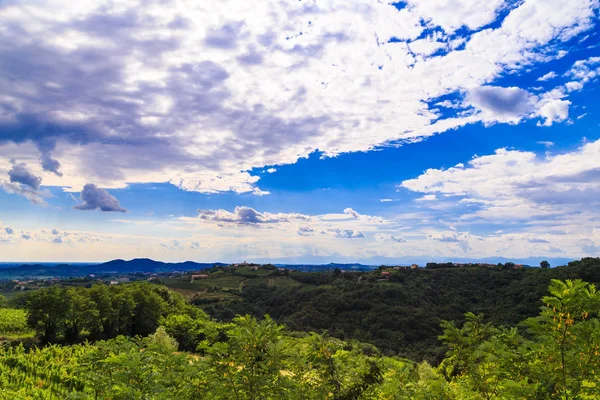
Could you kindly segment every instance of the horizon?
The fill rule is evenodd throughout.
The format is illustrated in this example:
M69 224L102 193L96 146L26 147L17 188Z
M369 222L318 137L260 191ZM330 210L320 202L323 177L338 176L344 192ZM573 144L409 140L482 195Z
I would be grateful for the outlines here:
M484 2L417 0L336 0L317 2L179 2L178 6L149 0L69 2L64 0L31 1L0 1L0 89L0 259L48 262L69 259L88 264L98 259L225 260L290 261L308 264L318 261L370 263L379 260L469 259L562 260L600 256L600 104L597 100L600 75L600 2L587 0L495 0Z
M540 261L549 261L552 267L565 266L572 261L578 261L578 259L533 257L526 259L513 259L502 257L495 258L473 259L464 258L452 259L430 259L426 261L421 260L417 261L398 261L388 260L388 262L377 263L353 262L349 261L339 262L330 261L312 262L287 262L275 260L269 261L249 261L245 260L229 261L225 262L221 261L203 261L184 259L177 261L166 261L144 257L136 257L138 258L126 259L118 258L102 261L0 261L0 266L7 265L13 266L26 265L74 265L78 264L87 265L98 265L105 264L116 261L130 262L137 261L149 261L167 264L175 264L192 263L205 265L210 264L215 264L232 265L245 263L249 264L266 265L265 264L298 266L305 265L322 266L331 265L359 265L372 267L383 266L411 265L416 264L423 268L428 263L438 263L475 264L494 264L512 262L518 265L525 265L531 267L538 267Z

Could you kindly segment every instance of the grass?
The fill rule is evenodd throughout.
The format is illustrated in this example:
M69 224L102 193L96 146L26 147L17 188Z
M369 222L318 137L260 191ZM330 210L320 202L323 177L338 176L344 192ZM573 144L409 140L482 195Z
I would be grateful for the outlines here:
M247 279L239 276L223 275L221 276L213 277L202 279L198 279L191 282L189 278L178 278L166 279L163 281L166 286L173 289L180 289L194 291L203 291L209 288L214 287L221 289L236 290L240 290L241 286L241 282Z
M277 287L284 287L297 286L302 284L292 279L284 276L282 277L262 277L258 278L250 279L244 282L244 286L257 286L263 284L270 287L276 286Z

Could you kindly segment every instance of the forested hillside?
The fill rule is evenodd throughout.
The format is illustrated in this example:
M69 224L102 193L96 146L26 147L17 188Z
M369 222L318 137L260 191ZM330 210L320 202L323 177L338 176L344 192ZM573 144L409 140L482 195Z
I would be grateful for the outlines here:
M317 333L295 333L267 316L260 321L250 316L236 317L229 323L215 322L203 312L186 304L181 296L158 285L136 283L117 287L67 288L53 287L35 292L27 305L28 323L44 341L62 343L30 348L6 344L0 348L0 399L338 399L594 399L600 397L600 294L594 285L579 280L555 281L550 283L539 314L514 327L502 327L487 323L479 316L467 312L464 323L442 322L440 338L449 350L439 366L384 355L373 346L355 341L344 341ZM112 339L68 345L86 338L116 336ZM21 322L24 316L8 312L0 314Z
M268 314L291 329L301 331L327 331L330 335L343 339L355 339L373 344L386 354L393 354L419 361L426 360L435 364L440 362L446 349L437 339L442 332L440 326L442 320L463 321L465 312L483 313L485 321L503 325L513 325L537 314L551 279L580 279L595 283L600 282L600 259L586 258L563 267L551 268L487 268L481 267L438 269L405 269L397 270L385 268L371 273L336 272L322 273L310 273L290 272L286 278L295 281L297 285L244 285L236 298L211 304L203 304L203 308L212 316L219 320L228 321L238 314L249 314L259 317ZM381 279L384 271L390 271L386 279Z

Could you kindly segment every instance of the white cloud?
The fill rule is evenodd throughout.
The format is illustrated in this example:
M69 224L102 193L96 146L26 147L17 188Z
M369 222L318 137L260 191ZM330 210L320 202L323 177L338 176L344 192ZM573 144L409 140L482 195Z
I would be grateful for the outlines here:
M540 144L548 148L554 146L555 143L551 141L538 141L535 143Z
M586 60L582 60L576 61L572 67L567 73L566 75L583 83L586 83L595 79L600 75L600 57L591 57Z
M346 229L332 228L327 231L327 232L332 234L336 237L341 238L351 239L356 238L365 238L365 236L362 232L353 230L354 229Z
M300 214L292 213L289 214L281 213L272 214L267 212L263 213L257 211L250 207L242 206L237 206L232 213L222 209L216 210L198 210L198 219L205 221L211 221L219 223L226 223L246 225L250 225L267 224L294 221L310 221L310 216Z
M577 91L582 89L584 85L580 82L576 81L566 82L565 86L568 92Z
M347 208L343 210L344 214L347 214L353 217L354 218L358 219L360 216L360 214L351 208Z
M548 81L557 77L558 75L553 71L551 71L537 79L537 81Z
M400 243L404 243L408 242L404 238L397 236L389 234L381 233L376 233L374 236L375 239L379 241L390 241Z
M507 87L485 86L471 89L466 96L465 101L468 105L472 106L480 112L482 120L486 122L501 122L516 123L533 111L536 101L535 97L525 90L515 87Z
M444 29L447 33L451 33L464 26L472 30L482 27L492 22L496 17L498 12L505 4L505 0L494 0L483 2L475 0L408 0L409 7L413 7L420 14L424 16L434 26L439 26Z
M551 126L555 122L560 122L564 121L568 118L569 112L569 107L572 103L568 100L553 99L548 101L543 102L538 111L538 114L546 120L542 123L538 123L538 125Z
M430 169L419 177L402 182L400 187L424 194L434 194L460 198L461 203L477 205L474 213L463 215L462 220L481 218L485 220L526 221L534 223L540 218L564 216L580 212L584 206L589 218L597 212L599 203L600 185L600 140L583 145L579 150L563 154L540 157L533 153L514 150L499 149L492 155L474 157L466 168ZM589 221L584 224L589 227Z
M253 168L294 163L319 148L327 157L345 152L366 151L391 141L407 143L476 121L517 123L530 113L530 98L518 88L503 88L520 96L519 108L498 107L474 88L492 87L497 77L563 56L558 44L592 27L598 2L587 0L526 0L519 2L460 0L413 0L403 11L374 0L333 0L325 3L283 2L250 3L241 0L201 3L184 0L174 5L153 1L129 2L90 1L75 6L70 2L51 0L43 2L4 4L0 9L5 28L0 33L0 57L19 61L18 65L0 69L0 159L22 152L21 160L38 164L44 184L79 192L88 181L104 188L121 188L132 182L169 182L184 190L209 193L224 192L267 194L257 188L259 177L248 172ZM481 112L476 115L458 115L443 119L427 105L443 95L467 93ZM545 104L541 112L546 124L562 120L566 103ZM591 59L573 69L573 81L591 80L596 71ZM450 39L448 35L464 26L474 30L491 24L503 9L509 13L499 25ZM425 29L438 27L445 30L419 40ZM0 176L9 170L0 162ZM40 64L39 53L46 54Z
M300 226L297 231L298 235L303 236L310 236L314 235L315 230L307 226Z

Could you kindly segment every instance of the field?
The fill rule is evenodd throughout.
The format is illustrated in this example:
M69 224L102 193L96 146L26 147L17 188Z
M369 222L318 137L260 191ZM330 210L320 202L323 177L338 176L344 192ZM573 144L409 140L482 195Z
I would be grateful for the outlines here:
M199 292L206 291L210 288L215 288L227 290L240 290L242 282L247 279L241 276L224 275L220 276L216 275L206 279L196 279L192 283L189 277L164 279L163 282L168 288L177 289Z
M255 287L260 285L264 285L268 287L289 287L303 285L291 277L283 276L278 270L261 268L254 270L249 267L238 267L233 271L217 270L210 273L208 278L195 279L192 283L190 274L179 277L174 277L160 280L168 287L180 293L198 305L242 300L241 294L244 287Z

